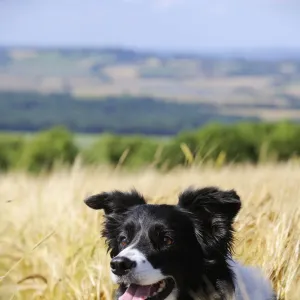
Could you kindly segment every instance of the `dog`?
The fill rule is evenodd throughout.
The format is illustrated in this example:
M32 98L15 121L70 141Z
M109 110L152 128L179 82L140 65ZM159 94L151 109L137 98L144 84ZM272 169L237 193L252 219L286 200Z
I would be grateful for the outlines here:
M124 192L116 190L102 193L87 197L84 201L87 206L96 210L104 210L104 222L101 236L105 238L111 258L110 264L112 281L119 286L115 294L115 299L122 300L138 300L142 299L153 300L230 300L276 300L277 298L270 281L263 276L259 269L243 266L232 258L233 238L234 231L233 226L234 219L241 207L240 197L235 190L222 190L216 187L188 188L180 194L176 205L157 204L147 204L145 198L134 189L128 192Z

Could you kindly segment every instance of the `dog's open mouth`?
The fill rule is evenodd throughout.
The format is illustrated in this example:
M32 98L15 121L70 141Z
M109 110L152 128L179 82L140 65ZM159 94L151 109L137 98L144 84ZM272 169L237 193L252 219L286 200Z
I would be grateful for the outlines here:
M167 298L175 287L175 283L173 279L169 278L166 279L161 281L157 283L151 285L147 285L141 286L142 285L130 284L129 286L125 292L120 298L119 296L119 300L140 300L144 299L151 300L162 300Z

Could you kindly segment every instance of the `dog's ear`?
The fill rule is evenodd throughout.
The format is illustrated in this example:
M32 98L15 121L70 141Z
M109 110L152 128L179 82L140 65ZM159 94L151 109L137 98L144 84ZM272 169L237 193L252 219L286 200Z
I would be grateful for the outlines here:
M103 209L105 214L108 215L113 213L117 214L119 213L123 213L130 208L137 205L146 204L145 200L142 195L140 195L137 191L133 190L127 193L119 191L105 192L88 197L84 201L87 206L93 209L98 210Z
M111 257L116 256L119 250L117 238L119 231L120 226L124 223L124 213L132 207L139 205L146 204L145 199L137 191L133 190L127 193L119 191L106 192L98 194L88 197L84 200L85 204L92 209L99 210L103 209L105 214L104 226L102 231L102 235L106 240Z
M202 217L207 216L211 217L216 214L226 218L227 220L232 221L239 211L241 207L241 203L239 195L233 190L221 190L215 187L207 187L200 189L193 189L191 188L186 190L179 196L179 200L178 205L183 208L187 209L197 215L198 214Z
M241 203L239 195L233 190L222 190L215 187L208 187L200 189L194 189L190 188L184 191L179 197L178 206L192 213L199 227L198 229L198 238L201 234L205 244L212 248L227 251L230 247L232 240L232 224L234 219L241 207Z

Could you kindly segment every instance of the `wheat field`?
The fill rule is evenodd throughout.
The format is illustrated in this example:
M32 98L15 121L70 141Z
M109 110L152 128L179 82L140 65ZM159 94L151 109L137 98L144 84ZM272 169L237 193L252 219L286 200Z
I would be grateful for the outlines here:
M24 173L16 172L0 175L0 299L56 299L112 299L113 287L109 278L108 265L109 260L104 243L99 234L101 229L102 213L93 211L84 205L83 199L90 194L113 189L127 190L134 187L145 195L149 202L168 203L175 204L179 192L191 185L199 187L213 185L229 189L234 188L241 197L243 206L236 220L236 248L234 256L244 263L262 267L264 273L269 277L282 300L300 300L300 258L299 254L300 220L300 165L291 164L255 166L230 166L219 169L205 167L174 170L163 174L150 169L133 173L101 167L90 169L75 165L70 170L58 170L47 175L31 176Z

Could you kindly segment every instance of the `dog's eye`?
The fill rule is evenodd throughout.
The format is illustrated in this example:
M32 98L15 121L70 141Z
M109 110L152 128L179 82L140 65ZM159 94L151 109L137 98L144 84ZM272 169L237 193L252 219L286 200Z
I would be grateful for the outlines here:
M165 236L163 239L164 244L168 246L173 244L174 240L173 242L173 239L168 236Z
M123 236L123 237L120 238L120 245L123 247L127 246L128 242L127 238Z

